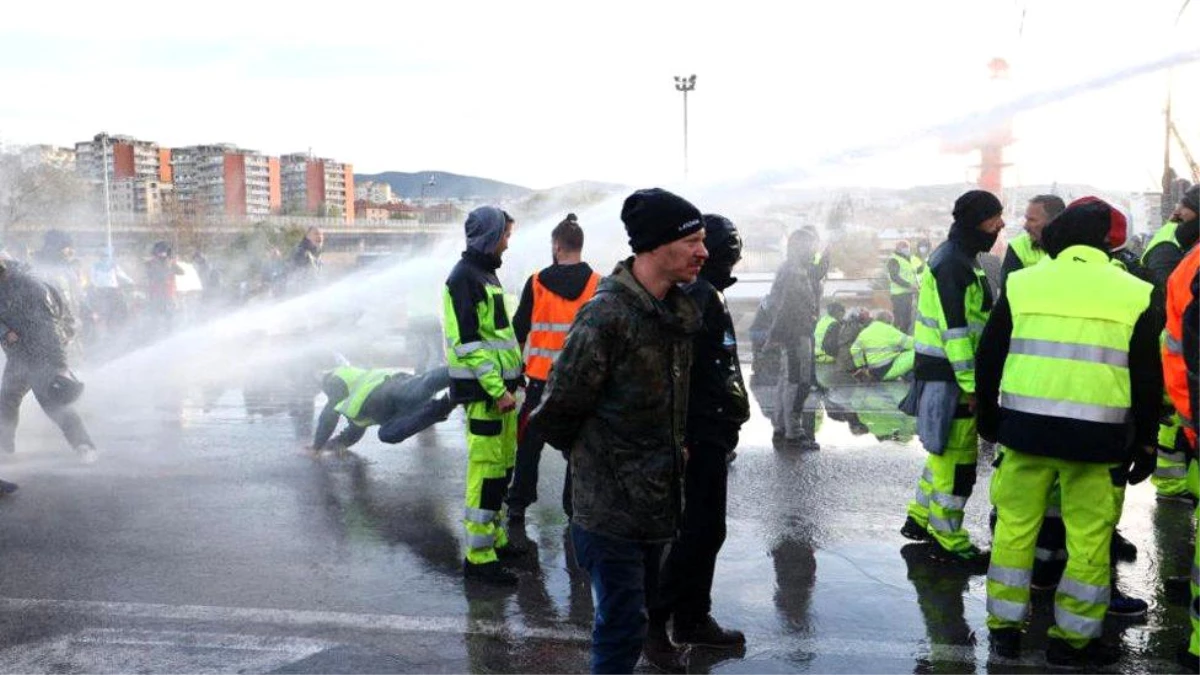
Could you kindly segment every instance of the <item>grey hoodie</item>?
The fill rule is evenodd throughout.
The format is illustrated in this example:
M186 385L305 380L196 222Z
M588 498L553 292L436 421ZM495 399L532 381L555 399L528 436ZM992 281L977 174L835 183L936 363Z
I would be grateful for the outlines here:
M496 206L484 206L475 209L469 214L465 224L465 231L468 249L487 254L493 254L503 234L506 223L505 212Z

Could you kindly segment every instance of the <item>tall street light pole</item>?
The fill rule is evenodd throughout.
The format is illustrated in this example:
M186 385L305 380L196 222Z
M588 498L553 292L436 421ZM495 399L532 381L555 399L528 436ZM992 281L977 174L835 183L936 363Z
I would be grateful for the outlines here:
M110 256L113 255L111 211L111 201L109 181L109 162L108 158L109 144L109 138L106 132L99 135L101 141L103 173L104 177L104 190L106 225L106 251Z
M688 76L675 76L675 89L683 93L683 125L684 157L684 177L686 182L688 175L688 109L687 102L689 92L695 89L696 74Z

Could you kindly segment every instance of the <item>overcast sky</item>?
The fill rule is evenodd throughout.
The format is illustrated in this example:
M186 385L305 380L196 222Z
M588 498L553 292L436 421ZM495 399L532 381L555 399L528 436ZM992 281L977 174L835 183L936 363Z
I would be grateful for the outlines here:
M1032 92L1055 92L1174 56L1176 122L1200 156L1200 9L1194 1L1174 25L1183 0L903 1L685 3L681 2L419 2L263 3L249 1L155 2L8 3L0 24L0 142L69 145L105 130L174 146L225 141L272 154L306 150L354 164L357 172L437 169L494 178L538 188L586 178L636 185L676 183L682 175L682 101L671 76L697 74L689 105L691 178L715 185L770 173L772 180L795 178L814 183L898 186L971 180L977 156L942 154L939 139L913 135ZM1166 69L1022 111L1016 120L1007 183L1083 182L1114 189L1153 190L1161 175ZM988 82L987 62L1000 55L1012 64L1009 83Z

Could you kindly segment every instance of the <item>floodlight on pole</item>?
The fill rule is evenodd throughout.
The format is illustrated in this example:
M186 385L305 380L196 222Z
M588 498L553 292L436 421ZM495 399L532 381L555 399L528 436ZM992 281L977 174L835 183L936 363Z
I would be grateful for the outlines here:
M688 76L675 76L675 89L683 93L683 131L684 153L684 178L687 179L688 175L688 93L695 89L696 74Z

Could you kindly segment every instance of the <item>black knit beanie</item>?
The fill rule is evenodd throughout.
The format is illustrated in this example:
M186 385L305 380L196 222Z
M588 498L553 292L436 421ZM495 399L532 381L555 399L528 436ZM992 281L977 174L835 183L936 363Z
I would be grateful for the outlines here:
M1195 212L1200 213L1200 182L1187 189L1181 198L1180 203L1184 206Z
M629 243L634 253L641 253L688 236L704 228L704 222L700 211L687 200L661 188L637 190L625 200L620 216L629 237Z
M952 214L955 222L973 228L978 228L982 223L995 216L1000 215L1003 211L1003 207L999 199L991 193L983 190L971 190L960 196L955 202Z

